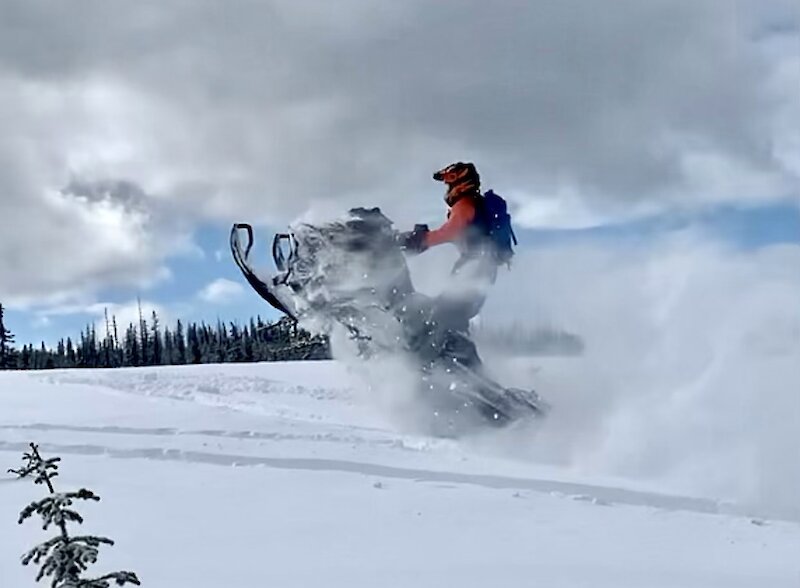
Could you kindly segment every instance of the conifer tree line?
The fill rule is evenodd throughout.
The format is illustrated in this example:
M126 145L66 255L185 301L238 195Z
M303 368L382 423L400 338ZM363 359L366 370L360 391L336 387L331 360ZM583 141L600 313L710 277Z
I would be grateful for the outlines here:
M60 340L55 348L49 348L43 343L39 346L25 345L20 349L14 347L14 336L5 325L3 308L0 304L0 369L20 369L106 368L193 364L326 359L331 357L329 343L326 337L312 335L285 318L275 322L264 322L259 315L244 325L219 321L214 325L193 322L184 324L180 319L171 327L163 327L157 313L153 311L148 322L141 313L139 320L121 329L115 317L106 315L104 332L99 333L92 323L74 340L70 337Z

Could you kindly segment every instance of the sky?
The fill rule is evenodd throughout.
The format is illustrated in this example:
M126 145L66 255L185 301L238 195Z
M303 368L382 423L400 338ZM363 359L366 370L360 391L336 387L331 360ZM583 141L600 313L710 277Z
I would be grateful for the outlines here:
M526 262L551 269L539 279L571 289L583 284L575 270L604 258L605 276L645 272L662 263L679 274L694 266L686 247L709 253L709 268L740 267L751 283L774 283L766 258L785 269L775 287L799 293L800 205L800 5L791 0L621 0L602 7L588 0L387 2L367 0L122 2L91 0L76 4L23 0L0 0L0 298L18 342L53 342L101 319L106 308L123 324L135 318L137 296L148 314L156 309L164 320L242 321L257 313L275 315L243 284L226 246L231 222L252 221L265 245L272 233L311 209L338 212L357 205L377 205L402 228L417 222L439 223L444 215L441 187L430 174L454 160L475 161L488 188L508 197L521 244L516 276L532 275ZM508 290L523 290L528 304L540 304L541 284L509 286L514 279L504 276L493 295L496 308L508 299Z

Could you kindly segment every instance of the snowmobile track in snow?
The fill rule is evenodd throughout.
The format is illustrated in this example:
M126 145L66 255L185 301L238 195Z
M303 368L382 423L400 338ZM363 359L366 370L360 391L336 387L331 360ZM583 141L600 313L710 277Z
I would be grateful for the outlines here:
M0 430L27 430L47 432L59 432L121 435L166 437L193 436L280 442L281 441L304 441L366 445L374 447L384 447L408 451L422 451L418 448L410 447L397 439L368 439L354 434L344 435L333 433L284 433L253 431L236 431L205 429L192 430L169 427L147 428L116 426L95 426L65 425L41 423L20 425L0 425Z
M87 444L74 445L41 443L40 448L47 453L110 457L114 459L140 459L183 462L230 467L267 467L291 470L324 471L350 473L375 477L411 480L422 483L472 485L495 489L514 490L525 490L563 496L607 506L618 504L647 507L670 511L683 511L707 514L722 514L740 516L752 516L743 510L735 507L729 507L708 499L677 496L610 487L595 486L561 481L416 469L353 461L316 458L284 458L191 451L158 447L123 449ZM0 441L0 451L21 452L28 448L27 444ZM156 429L163 435L166 429ZM87 427L73 427L81 431Z

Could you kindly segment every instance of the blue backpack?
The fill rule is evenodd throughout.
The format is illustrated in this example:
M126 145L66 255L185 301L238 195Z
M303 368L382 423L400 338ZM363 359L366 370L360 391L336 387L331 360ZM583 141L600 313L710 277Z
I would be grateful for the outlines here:
M518 244L516 237L513 230L506 200L489 189L480 200L479 213L479 222L484 233L488 238L493 247L498 264L509 264L514 254L513 246Z

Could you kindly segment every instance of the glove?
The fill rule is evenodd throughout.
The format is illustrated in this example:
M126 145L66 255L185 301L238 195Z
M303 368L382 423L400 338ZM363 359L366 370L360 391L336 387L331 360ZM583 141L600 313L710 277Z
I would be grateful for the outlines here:
M399 241L402 249L403 249L410 253L420 253L427 249L425 242L426 236L429 231L428 226L423 224L416 224L413 231L401 233L399 236Z

